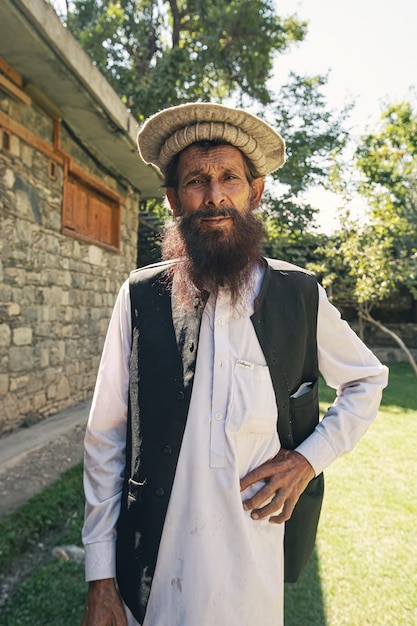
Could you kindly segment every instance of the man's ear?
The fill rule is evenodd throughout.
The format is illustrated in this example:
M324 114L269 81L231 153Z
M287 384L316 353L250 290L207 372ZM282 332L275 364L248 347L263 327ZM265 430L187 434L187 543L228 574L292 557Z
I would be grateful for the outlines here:
M251 196L252 204L254 209L258 207L261 201L264 190L264 177L260 177L254 179L251 184Z
M171 187L169 187L166 191L166 195L169 205L174 217L178 217L182 214L178 197L177 190Z

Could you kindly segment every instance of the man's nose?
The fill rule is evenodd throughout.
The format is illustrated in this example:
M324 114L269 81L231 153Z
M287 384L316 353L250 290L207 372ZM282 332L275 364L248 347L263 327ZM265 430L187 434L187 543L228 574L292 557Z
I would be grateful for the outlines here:
M222 186L219 181L215 180L210 180L206 187L205 202L205 206L212 208L217 208L222 205L225 201L225 194L223 190Z

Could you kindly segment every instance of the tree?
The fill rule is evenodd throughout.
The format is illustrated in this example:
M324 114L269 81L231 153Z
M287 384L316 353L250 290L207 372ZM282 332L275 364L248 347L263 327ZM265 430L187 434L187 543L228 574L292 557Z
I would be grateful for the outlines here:
M139 120L164 107L192 100L211 101L222 101L233 94L268 104L272 99L266 85L272 70L274 53L285 51L291 44L303 40L307 25L293 16L282 18L276 15L273 0L68 0L67 26Z
M417 148L417 111L413 110L413 105L410 101L391 104L382 112L379 124L374 131L363 137L357 151L357 165L362 175L362 180L359 186L359 191L368 199L374 218L381 217L388 211L391 216L396 216L400 219L406 218L409 211L410 189L415 186L416 176Z
M417 298L417 100L414 105L410 102L403 102L389 105L382 114L380 123L375 132L367 134L357 151L357 164L362 176L358 190L368 199L371 209L371 221L374 228L374 237L384 243L385 256L390 256L392 261L391 291L401 285L407 287Z
M266 252L272 256L287 258L299 264L311 262L316 248L324 237L314 233L314 219L318 210L310 205L305 199L305 193L312 186L329 186L329 173L340 166L340 160L348 138L348 131L344 129L351 105L340 111L329 110L322 89L327 81L327 76L301 76L291 73L289 82L280 89L270 109L271 124L280 130L285 138L287 149L287 162L283 168L273 173L273 185L268 187L264 204L267 235Z
M373 317L373 309L383 301L394 297L403 286L417 299L417 113L409 102L391 104L382 114L380 123L376 129L362 138L356 154L356 163L362 176L358 189L368 200L370 209L365 225L360 225L351 219L345 218L342 229L334 239L334 245L321 250L324 261L323 269L329 270L329 278L335 282L343 275L345 288L350 289L358 305L360 319L374 325L393 338L403 350L417 375L417 365L410 351L399 336ZM337 263L339 272L331 272Z
M301 262L310 256L314 243L312 235L304 242L305 233L314 217L315 211L302 197L309 185L325 182L331 162L344 146L346 135L341 127L348 111L337 113L328 110L321 90L327 80L326 76L308 77L291 76L289 82L275 94L267 86L275 55L286 51L290 45L302 41L306 32L306 23L297 20L296 16L281 17L276 14L273 0L79 0L67 0L66 24L139 121L163 107L193 100L220 102L230 96L241 106L251 105L252 111L261 106L260 114L282 131L287 141L289 158L285 168L276 174L274 187L270 186L265 201L265 221L268 233L267 252Z

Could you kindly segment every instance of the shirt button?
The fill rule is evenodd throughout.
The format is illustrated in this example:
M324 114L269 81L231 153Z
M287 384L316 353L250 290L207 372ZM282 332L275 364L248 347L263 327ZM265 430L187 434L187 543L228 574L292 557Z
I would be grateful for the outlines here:
M172 447L168 444L163 447L163 453L166 455L168 455L172 454Z
M218 321L218 325L221 326L223 326L225 322L223 318L220 318Z
M184 399L184 393L183 391L179 391L178 393L177 391L177 400L181 401L182 400Z
M221 420L223 416L222 415L220 412L216 412L214 416L216 420Z
M158 487L155 491L155 495L159 497L162 497L165 493L163 488L162 487Z

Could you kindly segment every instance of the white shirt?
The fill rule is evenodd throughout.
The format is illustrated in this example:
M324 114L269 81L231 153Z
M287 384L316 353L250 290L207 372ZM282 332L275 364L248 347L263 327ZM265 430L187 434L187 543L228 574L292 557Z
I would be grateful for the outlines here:
M270 524L267 520L252 520L250 513L243 510L242 501L259 488L257 484L240 494L239 478L276 454L280 446L276 428L277 410L270 374L250 320L255 296L259 293L264 273L259 269L246 314L239 316L231 310L228 295L220 290L217 298L210 296L203 313L192 396L181 450L156 565L144 626L211 626L222 622L228 626L262 623L266 625L281 626L283 618L283 525ZM131 327L129 288L127 280L120 291L111 320L104 348L86 434L85 476L86 516L83 535L86 551L86 580L115 577L115 526L119 511L124 465ZM375 418L388 371L364 345L328 301L324 291L320 286L317 332L319 369L328 384L337 389L337 398L312 435L296 449L308 459L317 475L338 456L353 448Z

